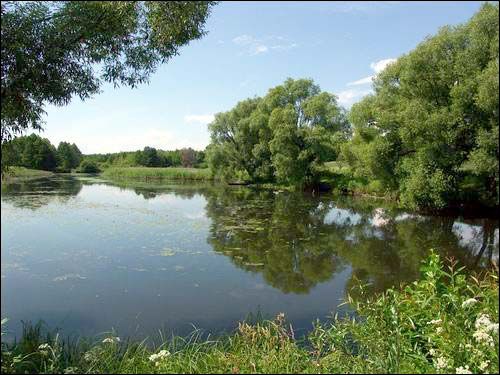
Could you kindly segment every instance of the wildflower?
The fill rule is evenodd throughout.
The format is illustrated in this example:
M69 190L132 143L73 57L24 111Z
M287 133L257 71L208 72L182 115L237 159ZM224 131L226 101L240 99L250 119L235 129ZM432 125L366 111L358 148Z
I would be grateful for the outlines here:
M153 354L149 356L149 360L152 362L154 362L157 367L160 365L162 360L166 359L171 353L167 350L160 350L157 354Z
M106 338L101 342L106 343L117 343L121 341L119 337L109 337L107 338Z
M443 332L443 328L441 327L437 327L436 332L436 333L441 334Z
M439 369L444 369L448 367L449 363L447 359L443 357L438 357L436 367Z
M474 332L473 337L478 343L484 343L490 346L494 346L494 342L492 337L486 332L482 330L477 330L479 331Z
M86 352L83 357L84 357L84 360L88 362L92 362L94 360L95 356L93 352L91 351L87 352Z
M429 351L430 355L434 356L438 353L437 352L436 350L431 348Z
M462 308L465 308L472 305L476 304L479 301L475 300L477 299L471 298L466 300L461 304Z
M443 321L440 319L435 319L437 320L432 320L426 323L429 324L439 324Z
M483 327L487 327L493 323L490 320L488 315L482 314L481 314L475 323L475 327L476 329L480 329Z
M456 368L456 374L471 374L473 373L469 370L469 366L467 364L465 367L459 366L461 367Z
M45 343L40 345L39 345L38 349L40 353L41 354L45 356L49 354L49 352L48 352L51 348L49 344Z
M489 366L490 362L489 360L486 360L480 363L482 364L479 365L479 369L484 372L487 368Z
M491 331L493 334L498 333L498 323L492 323L488 315L482 314L476 319L475 326L477 332L474 332L473 337L478 343L484 343L490 346L494 346L494 342L493 338L490 334Z

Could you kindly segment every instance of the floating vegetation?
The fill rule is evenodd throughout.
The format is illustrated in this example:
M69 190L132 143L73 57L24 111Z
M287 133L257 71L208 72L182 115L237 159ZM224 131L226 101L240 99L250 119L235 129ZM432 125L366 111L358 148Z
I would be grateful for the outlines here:
M78 279L83 280L87 279L87 277L76 274L70 273L72 274L67 274L53 278L55 279L52 280L56 282L61 281L65 281L71 279Z
M266 265L263 263L255 263L245 262L244 264L245 266L249 266L258 267Z
M176 251L166 248L168 249L164 249L160 254L162 256L166 256L166 257L175 255L176 253Z

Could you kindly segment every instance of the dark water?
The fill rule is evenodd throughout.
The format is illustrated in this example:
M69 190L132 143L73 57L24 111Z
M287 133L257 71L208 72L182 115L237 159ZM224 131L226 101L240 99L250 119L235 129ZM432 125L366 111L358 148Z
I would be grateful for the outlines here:
M10 319L7 327L11 337L20 333L22 321L43 319L50 327L59 327L67 334L95 335L113 329L121 336L141 337L156 334L160 328L169 333L186 334L193 330L193 325L211 332L228 330L251 313L271 317L283 311L298 331L305 332L316 318L323 320L337 311L345 314L347 307L337 308L358 279L368 284L370 292L378 292L401 282L418 278L420 264L432 247L444 256L452 256L471 269L498 260L498 221L483 219L467 220L457 217L430 217L407 213L384 201L326 195L316 196L210 185L157 185L140 183L114 184L98 178L57 177L2 186L1 217L1 315Z

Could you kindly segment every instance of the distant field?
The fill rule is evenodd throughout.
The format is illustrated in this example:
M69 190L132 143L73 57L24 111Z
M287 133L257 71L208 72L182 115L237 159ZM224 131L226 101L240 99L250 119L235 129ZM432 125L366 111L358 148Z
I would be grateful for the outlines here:
M22 180L36 178L47 177L53 175L54 173L49 171L29 169L24 167L11 167L7 173L2 177L2 181L18 180Z
M165 168L143 167L112 167L105 170L102 174L103 177L112 178L124 178L147 179L160 179L183 180L198 180L203 181L214 180L208 168L203 169L191 168Z

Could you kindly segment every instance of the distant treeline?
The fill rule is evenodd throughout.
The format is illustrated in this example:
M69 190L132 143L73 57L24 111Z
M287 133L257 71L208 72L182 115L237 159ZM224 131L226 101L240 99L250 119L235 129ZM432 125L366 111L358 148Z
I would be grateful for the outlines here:
M84 156L85 160L91 161L96 163L103 169L113 166L116 167L130 167L134 166L157 167L171 167L206 168L205 157L205 152L196 150L189 148L178 149L169 151L161 150L151 147L145 147L144 149L130 152L125 152L101 154L90 154Z
M150 147L146 147L142 150L115 153L83 155L76 144L71 144L67 142L60 142L57 148L47 139L34 134L18 137L2 145L2 164L8 166L19 166L39 170L62 172L69 172L74 169L78 172L96 172L111 167L131 167L135 166L156 167L187 167L202 168L206 167L204 151L198 151L191 148L186 148L169 151L160 150Z
M79 166L83 157L82 153L76 145L65 142L60 142L57 148L47 139L34 134L18 137L8 142L2 144L2 165L13 166L19 166L32 169L52 171L67 172Z

